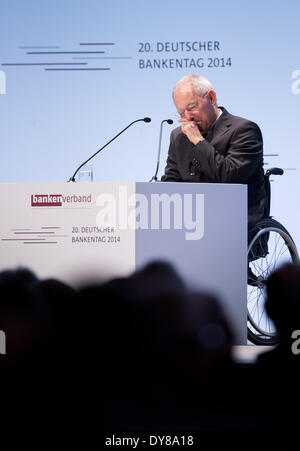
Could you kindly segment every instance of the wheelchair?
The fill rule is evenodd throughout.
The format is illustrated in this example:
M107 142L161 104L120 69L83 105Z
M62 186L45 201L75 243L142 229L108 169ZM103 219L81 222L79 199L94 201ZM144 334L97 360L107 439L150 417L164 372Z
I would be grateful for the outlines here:
M270 175L281 175L285 172L280 168L275 167L267 170L264 176L266 193L266 203L264 215L248 233L248 269L247 292L247 326L248 340L254 344L259 345L274 345L278 343L278 339L276 329L273 323L265 311L265 302L266 292L265 287L268 276L281 265L288 262L293 263L299 263L299 258L296 246L291 236L284 226L270 216L271 194Z

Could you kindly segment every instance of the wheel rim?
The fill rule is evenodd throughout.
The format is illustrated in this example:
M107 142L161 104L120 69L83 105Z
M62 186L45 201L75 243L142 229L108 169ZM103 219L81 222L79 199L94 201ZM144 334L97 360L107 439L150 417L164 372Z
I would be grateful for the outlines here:
M296 248L292 240L288 234L279 228L273 227L267 227L258 231L258 232L251 241L248 248L248 258L249 262L248 271L247 304L248 310L248 320L251 326L250 329L253 333L262 335L264 339L276 337L277 333L273 323L266 313L265 308L265 287L266 281L270 274L277 268L283 264L289 262L294 262L298 260L298 256ZM253 249L258 248L258 257L253 258ZM266 241L267 243L267 253L266 250Z

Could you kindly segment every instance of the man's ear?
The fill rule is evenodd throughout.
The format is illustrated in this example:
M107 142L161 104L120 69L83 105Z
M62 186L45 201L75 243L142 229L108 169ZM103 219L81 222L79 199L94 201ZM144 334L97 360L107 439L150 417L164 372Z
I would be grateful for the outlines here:
M208 91L207 95L210 100L212 104L212 105L216 105L217 103L217 99L216 94L214 90L209 90L211 91Z

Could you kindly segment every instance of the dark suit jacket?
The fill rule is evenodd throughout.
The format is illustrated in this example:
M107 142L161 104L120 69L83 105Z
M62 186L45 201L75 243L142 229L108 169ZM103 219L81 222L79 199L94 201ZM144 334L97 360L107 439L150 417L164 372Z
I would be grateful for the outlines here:
M195 146L182 132L180 127L172 130L166 168L162 181L183 182L222 183L239 183L248 185L248 226L249 230L263 215L265 203L265 195L263 161L263 144L261 132L257 124L243 118L231 115L225 108L221 108L223 112L217 121L210 128L204 141L200 142Z

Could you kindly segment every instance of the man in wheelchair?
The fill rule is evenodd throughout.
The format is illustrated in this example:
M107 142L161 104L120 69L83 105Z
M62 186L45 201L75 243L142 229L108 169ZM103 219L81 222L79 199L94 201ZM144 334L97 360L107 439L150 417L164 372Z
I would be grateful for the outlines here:
M205 78L194 75L189 75L182 78L175 86L173 92L173 98L179 117L180 126L172 131L171 135L166 168L162 181L216 183L239 183L248 185L248 230L250 231L257 222L264 214L266 199L263 165L263 143L261 131L257 124L246 119L230 114L224 107L218 107L216 94L210 82Z

